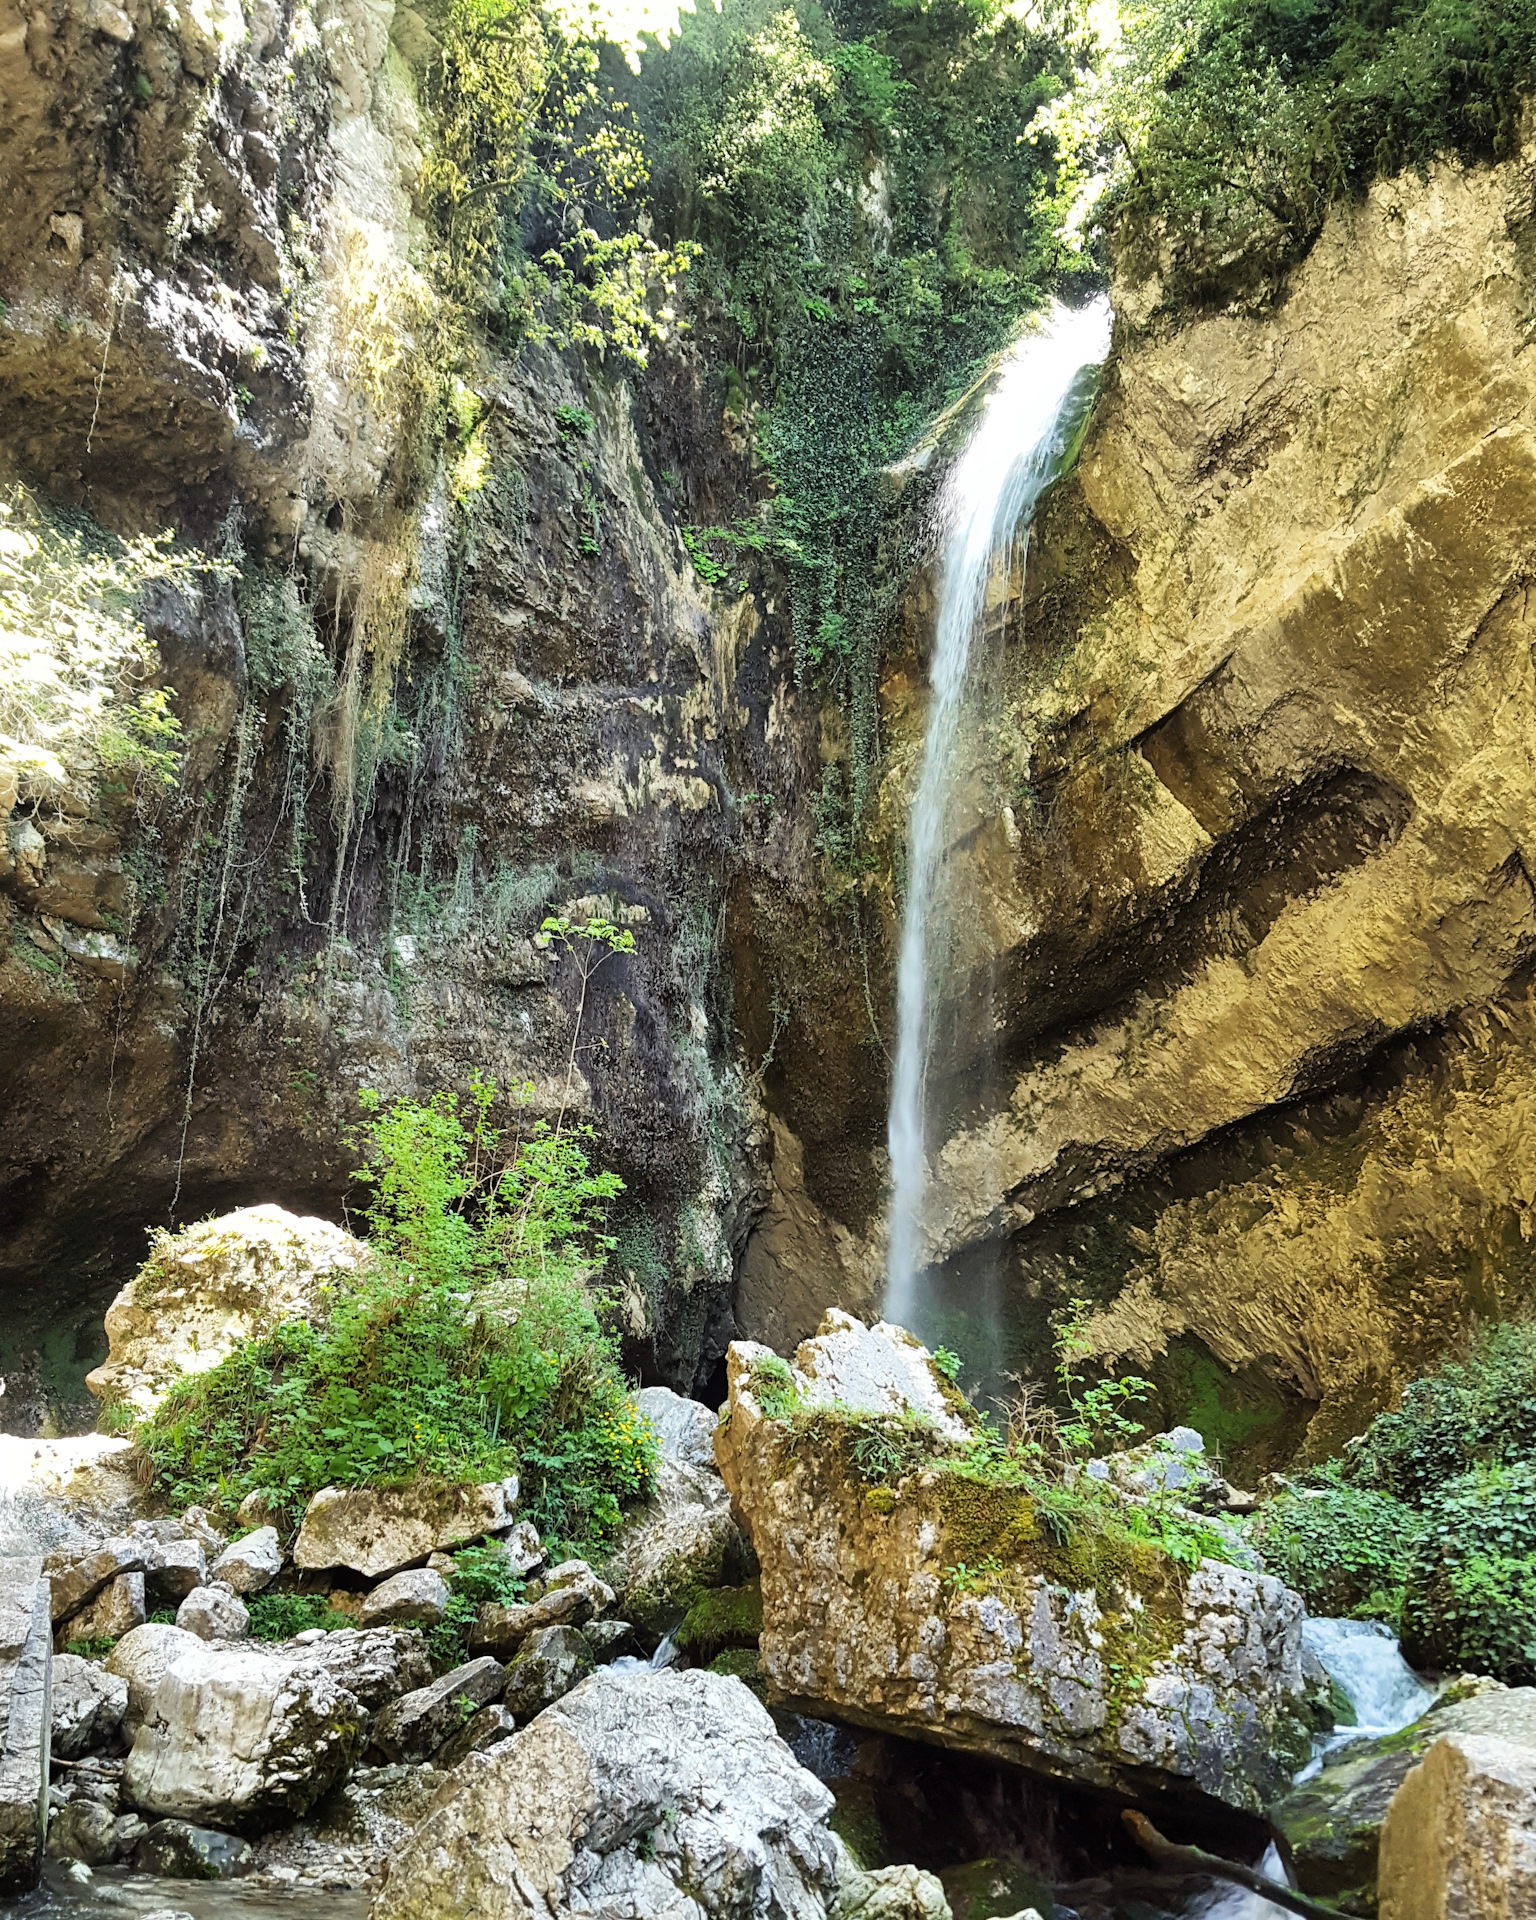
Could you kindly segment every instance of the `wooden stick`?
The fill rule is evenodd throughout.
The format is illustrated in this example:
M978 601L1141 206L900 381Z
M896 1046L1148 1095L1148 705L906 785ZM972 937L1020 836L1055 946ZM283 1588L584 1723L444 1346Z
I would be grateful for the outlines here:
M1306 1920L1346 1920L1338 1908L1318 1903L1252 1869L1191 1846L1179 1846L1167 1841L1144 1815L1133 1809L1124 1809L1121 1818L1138 1842L1155 1864L1181 1874L1198 1874L1229 1881Z

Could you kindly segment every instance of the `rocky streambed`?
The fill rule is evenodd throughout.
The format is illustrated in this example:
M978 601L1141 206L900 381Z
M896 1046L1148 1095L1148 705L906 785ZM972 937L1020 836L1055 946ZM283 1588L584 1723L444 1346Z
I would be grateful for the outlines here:
M1139 1810L1172 1842L1289 1873L1317 1911L1418 1920L1429 1894L1501 1920L1536 1901L1536 1691L1473 1678L1422 1691L1381 1635L1358 1623L1307 1623L1299 1597L1263 1568L1239 1521L1247 1506L1185 1429L1045 1478L1026 1449L1004 1447L912 1335L833 1311L791 1359L738 1342L720 1414L660 1388L636 1396L658 1449L651 1492L596 1561L554 1555L521 1509L518 1481L320 1488L290 1526L252 1497L234 1514L168 1506L127 1439L5 1441L0 1543L0 1875L24 1916L380 1920L1127 1920L1269 1911L1258 1895L1224 1893L1197 1861L1147 1859L1121 1817ZM213 1362L355 1247L270 1210L194 1235L180 1285L118 1300L104 1379L150 1400L177 1374Z

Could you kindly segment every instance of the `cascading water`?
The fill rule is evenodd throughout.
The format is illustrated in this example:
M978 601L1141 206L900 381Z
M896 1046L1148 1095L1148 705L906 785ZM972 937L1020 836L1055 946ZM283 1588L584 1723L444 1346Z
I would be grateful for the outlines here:
M888 1121L891 1179L885 1312L903 1325L922 1320L917 1292L923 1262L923 1211L927 1177L927 1095L933 1016L942 990L933 931L938 917L956 907L946 892L946 856L956 836L956 777L973 696L973 668L995 568L1009 560L1021 532L1026 533L1041 493L1055 476L1086 405L1085 371L1099 366L1108 350L1112 314L1103 299L1081 310L1054 309L1043 325L1023 336L1011 353L970 443L948 478L940 510L944 541L926 734L908 830L906 888L897 973L897 1042Z

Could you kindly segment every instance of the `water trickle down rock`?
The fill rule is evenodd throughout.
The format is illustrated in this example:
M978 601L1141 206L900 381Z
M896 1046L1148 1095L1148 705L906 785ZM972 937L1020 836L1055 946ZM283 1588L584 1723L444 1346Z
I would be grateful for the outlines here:
M1127 1567L1122 1591L1067 1585L1027 1495L945 1472L945 1439L969 1432L961 1409L945 1398L925 1350L893 1329L865 1329L834 1312L797 1352L793 1376L802 1402L882 1415L902 1410L897 1378L926 1382L905 1408L933 1418L932 1457L895 1487L870 1488L831 1443L794 1435L787 1421L767 1417L754 1378L766 1351L740 1342L729 1350L730 1403L715 1440L723 1473L762 1562L764 1619L759 1658L772 1697L805 1712L906 1733L1044 1772L1136 1794L1199 1802L1206 1796L1254 1811L1285 1784L1309 1747L1295 1709L1303 1693L1300 1599L1275 1578L1208 1559L1184 1581ZM859 1398L876 1342L899 1355L903 1372L874 1370L876 1386ZM999 1556L997 1578L956 1578L957 1563Z

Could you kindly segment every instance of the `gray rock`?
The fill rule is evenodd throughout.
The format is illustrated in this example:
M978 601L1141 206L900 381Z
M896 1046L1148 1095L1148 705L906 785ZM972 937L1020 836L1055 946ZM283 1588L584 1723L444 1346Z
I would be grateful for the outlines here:
M651 1426L663 1456L689 1466L714 1469L713 1435L718 1416L716 1412L665 1387L650 1387L638 1391L634 1396L636 1406Z
M111 1863L116 1856L116 1837L117 1817L107 1808L92 1800L76 1799L61 1809L50 1820L47 1841L47 1852L50 1857L63 1860L81 1860L93 1868Z
M626 1522L604 1572L614 1586L623 1614L654 1637L675 1626L703 1592L744 1579L749 1565L748 1548L733 1516L730 1495L714 1465L701 1469L664 1456L658 1463L654 1493Z
M407 1629L375 1628L364 1631L351 1628L322 1633L302 1650L306 1667L327 1672L371 1715L388 1704L431 1683L431 1664L420 1634Z
M208 1644L187 1635L194 1650L181 1653L160 1680L124 1768L123 1787L132 1803L146 1813L255 1834L297 1819L338 1782L363 1747L367 1718L365 1707L305 1648L291 1657L234 1646Z
M551 1625L582 1625L614 1604L614 1592L585 1561L575 1560L556 1565L543 1579L529 1588L529 1601L505 1607L489 1601L481 1607L469 1640L472 1651L485 1651L504 1656L514 1653L529 1635Z
M841 1881L838 1898L829 1912L829 1920L952 1920L952 1912L941 1882L931 1874L910 1865L895 1865L867 1872L857 1870ZM1011 1920L1025 1920L1024 1914L1017 1914Z
M223 1582L240 1595L262 1591L281 1570L283 1558L277 1533L274 1527L264 1526L234 1542L219 1555L209 1570L209 1580Z
M509 1568L514 1575L523 1576L531 1573L544 1563L545 1553L538 1531L532 1522L524 1520L518 1523L501 1536L499 1543Z
M128 1708L128 1684L123 1678L84 1658L65 1654L54 1657L52 1684L52 1748L55 1756L73 1761L107 1744L116 1735Z
M1536 1913L1536 1749L1486 1735L1455 1734L1440 1737L1405 1778L1389 1808L1381 1831L1379 1881L1381 1920L1446 1920L1446 1916L1467 1916L1467 1920L1514 1920Z
M111 1538L82 1555L64 1547L49 1555L44 1565L51 1585L51 1612L54 1623L61 1623L79 1612L111 1582L124 1574L145 1571L146 1541L124 1536Z
M121 1862L129 1858L138 1841L148 1829L147 1824L140 1816L134 1813L118 1814L114 1821L113 1838L113 1858Z
M181 1517L181 1524L189 1536L197 1541L202 1547L206 1556L217 1556L227 1543L226 1535L216 1527L204 1508L200 1506L186 1508Z
M36 1885L40 1874L48 1794L51 1723L51 1680L52 1646L49 1585L39 1556L18 1556L0 1560L0 1894L21 1894Z
M1401 1732L1381 1739L1357 1741L1341 1749L1315 1777L1290 1791L1274 1808L1272 1818L1287 1842L1296 1886L1310 1896L1371 1911L1376 1905L1381 1831L1388 1809L1411 1769L1442 1736L1492 1737L1536 1752L1536 1687L1508 1688L1485 1682L1471 1697L1452 1697Z
M175 1626L205 1641L233 1641L245 1638L249 1631L249 1611L237 1593L221 1580L193 1589L182 1602L176 1614Z
M58 1639L65 1644L74 1641L117 1640L146 1622L145 1575L141 1572L119 1574L104 1587L89 1604L71 1617L59 1630Z
M126 1635L113 1649L105 1663L105 1672L122 1677L128 1684L128 1704L122 1727L131 1742L148 1714L160 1680L179 1656L202 1647L199 1638L171 1624L147 1623Z
M395 1489L321 1489L310 1502L294 1549L294 1564L307 1571L344 1567L375 1580L425 1562L433 1552L470 1543L513 1526L519 1484L514 1476L503 1482L458 1486L421 1485Z
M545 1627L528 1636L507 1672L503 1702L521 1724L567 1693L593 1670L593 1652L580 1630L567 1626Z
M135 1871L171 1878L210 1880L238 1877L250 1872L256 1861L250 1844L234 1835L176 1820L161 1820L148 1827L135 1846L132 1857Z
M386 1580L365 1598L359 1618L363 1627L406 1624L435 1625L445 1617L449 1598L449 1587L439 1574L427 1568L401 1572Z
M453 1734L434 1755L434 1765L443 1769L451 1769L457 1766L472 1752L485 1751L513 1737L518 1729L518 1720L512 1709L501 1703L494 1703L474 1714L457 1733Z
M506 1682L506 1669L493 1658L483 1657L461 1665L438 1679L394 1701L379 1714L372 1731L371 1746L391 1761L422 1760L429 1758L480 1709L499 1696Z
M589 1621L582 1631L597 1660L601 1662L635 1651L634 1629L632 1623L618 1618Z
M715 1920L823 1920L837 1893L837 1849L826 1823L833 1796L788 1753L767 1712L739 1682L703 1671L620 1674L603 1668L538 1717L513 1740L464 1761L450 1790L400 1849L370 1920L426 1920L449 1913L475 1914L478 1920L523 1920L578 1911Z
M146 1572L146 1595L151 1607L176 1606L207 1581L208 1571L205 1549L197 1539L188 1537L160 1544L153 1563Z

